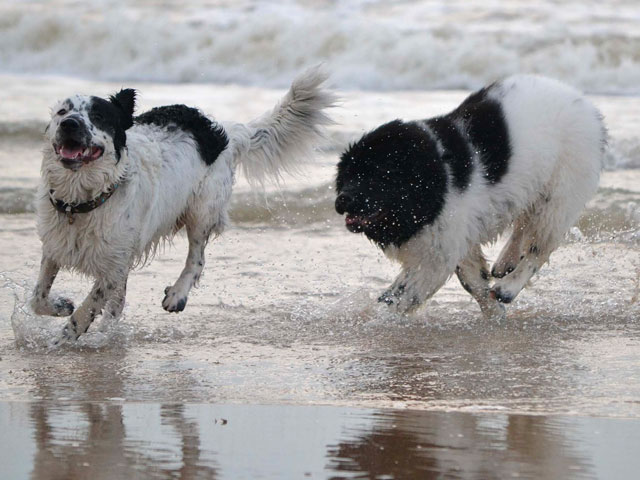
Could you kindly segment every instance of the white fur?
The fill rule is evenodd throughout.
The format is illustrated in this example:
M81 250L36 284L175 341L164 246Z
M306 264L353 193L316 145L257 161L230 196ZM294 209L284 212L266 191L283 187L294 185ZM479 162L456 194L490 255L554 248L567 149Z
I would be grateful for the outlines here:
M510 135L512 152L507 172L497 184L489 185L476 167L468 188L462 192L449 188L443 211L432 225L427 226L399 248L389 246L384 253L402 264L402 271L386 295L400 311L412 310L434 294L454 272L469 286L486 315L501 315L503 310L495 298L513 299L547 260L577 219L585 204L597 190L606 136L601 114L581 93L554 80L530 75L516 75L501 81L489 94L502 105ZM492 241L512 224L514 232L494 266L497 278L491 290L486 278L481 278L480 271L488 272L488 267L480 249L481 245Z
M221 234L229 222L228 208L236 166L240 165L249 179L262 183L267 177L278 178L280 172L291 169L317 142L323 126L330 121L323 111L334 103L334 96L321 88L327 76L316 68L299 75L277 108L247 125L223 124L230 143L210 167L205 164L191 135L178 129L172 131L150 124L136 124L127 131L127 147L118 163L110 136L97 130L93 139L106 147L103 157L74 171L63 168L52 146L60 120L56 112L69 101L54 107L42 164L42 178L37 203L38 232L43 243L43 258L41 272L31 303L37 314L68 315L74 308L69 300L48 298L49 290L59 268L72 269L96 279L93 289L82 305L71 316L61 339L75 339L86 330L100 310L117 317L123 309L127 277L131 268L144 262L162 240L170 238L185 225L189 239L189 253L184 270L174 285L167 288L163 306L167 311L178 311L184 308L189 291L199 278L204 261L204 248L210 236ZM89 213L76 215L72 225L49 201L49 190L54 190L55 197L68 203L89 201L105 191L115 182L121 185L104 204ZM70 99L79 114L90 120L82 108L91 99L77 96Z

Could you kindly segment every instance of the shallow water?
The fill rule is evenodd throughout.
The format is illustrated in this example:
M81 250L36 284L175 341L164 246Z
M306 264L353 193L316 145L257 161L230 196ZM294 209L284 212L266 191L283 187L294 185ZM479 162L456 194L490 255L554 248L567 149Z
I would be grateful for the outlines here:
M33 478L46 478L46 472L59 469L78 478L96 478L108 463L134 479L142 461L160 478L219 476L223 478L301 478L307 470L316 478L358 478L358 472L375 471L380 478L402 478L406 471L461 478L503 478L513 471L534 478L614 478L611 473L638 469L627 448L640 446L636 435L640 404L640 178L638 141L640 97L593 97L607 117L612 144L600 189L566 242L509 309L505 322L483 321L477 305L453 278L421 311L410 317L392 315L374 300L398 272L367 239L348 233L333 209L332 179L339 149L364 130L395 117L418 118L447 111L466 95L460 91L366 93L348 92L322 152L305 166L307 174L257 195L239 178L232 205L233 227L207 247L205 274L181 315L167 314L160 306L164 288L180 273L188 248L181 234L150 265L131 274L123 319L98 321L76 345L48 348L65 320L33 316L24 305L37 273L41 252L31 203L39 174L40 133L51 101L76 91L105 95L121 85L68 79L3 75L0 102L0 376L0 432L13 432L33 455L15 466L25 472L33 462ZM283 91L233 86L134 84L141 92L141 109L178 101L199 106L219 119L248 120L271 106ZM80 301L88 290L88 280L63 272L52 289ZM494 260L503 240L486 250ZM313 420L332 427L326 434ZM229 419L223 427L209 419ZM395 457L396 442L406 446ZM375 448L381 441L389 456ZM417 444L431 446L417 454ZM623 434L629 442L616 447ZM393 424L405 432L395 436Z
M640 336L638 288L637 252L633 247L612 243L571 243L555 254L552 263L509 309L506 322L483 321L475 304L455 281L451 280L420 313L410 317L393 316L374 300L393 275L394 267L364 240L355 243L339 228L313 225L296 228L236 227L209 247L207 274L190 298L186 311L176 316L164 312L159 305L166 282L181 266L187 240L178 237L173 247L145 269L131 274L125 317L116 323L104 321L93 326L77 345L50 351L48 347L64 320L32 316L22 303L22 288L10 283L2 292L2 305L12 305L14 290L18 296L15 312L4 306L0 344L3 395L5 399L84 400L102 401L115 397L129 401L298 403L472 410L498 408L516 412L640 416ZM31 215L12 216L0 239L7 248L0 258L9 270L36 270L39 252ZM88 285L80 279L65 273L58 281L58 289L80 300Z
M304 406L179 404L171 403L127 403L118 400L110 402L52 403L0 403L0 458L5 478L64 478L69 480L127 478L237 479L368 478L372 479L413 478L487 479L522 478L553 479L629 478L628 473L640 469L640 461L635 454L640 444L640 421L569 416L533 416L499 413L454 413Z

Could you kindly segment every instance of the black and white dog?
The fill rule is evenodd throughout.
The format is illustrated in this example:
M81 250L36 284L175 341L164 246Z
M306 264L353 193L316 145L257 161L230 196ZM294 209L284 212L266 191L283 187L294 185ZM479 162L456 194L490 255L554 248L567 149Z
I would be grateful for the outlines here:
M78 339L101 311L118 318L123 308L128 274L133 267L146 261L162 240L170 238L181 228L186 227L189 249L185 267L174 285L166 288L162 307L171 313L184 310L189 291L198 281L204 266L204 249L211 235L220 235L228 223L228 208L236 166L240 165L248 179L259 183L269 176L278 176L310 152L323 127L330 122L324 111L334 103L334 96L321 87L327 76L319 70L311 69L297 78L286 95L272 111L249 123L221 125L207 118L198 110L181 105L158 107L134 118L135 91L126 88L107 100L91 96L74 96L55 105L47 130L42 167L42 180L37 201L38 232L43 244L41 271L31 301L32 309L39 314L70 317L60 340ZM67 298L50 298L50 288L61 266L95 278L92 290L78 309Z
M555 250L597 188L606 138L602 117L596 108L576 90L553 80L529 75L517 75L493 84L471 95L451 113L426 120L407 122L395 120L368 133L344 152L338 165L336 211L346 215L346 227L353 232L361 232L381 247L387 256L400 262L402 271L390 287L379 299L402 312L413 310L434 294L455 271L462 285L476 300L486 316L504 316L503 303L510 303ZM510 225L514 230L490 272L496 282L491 286L489 269L480 246L492 241Z

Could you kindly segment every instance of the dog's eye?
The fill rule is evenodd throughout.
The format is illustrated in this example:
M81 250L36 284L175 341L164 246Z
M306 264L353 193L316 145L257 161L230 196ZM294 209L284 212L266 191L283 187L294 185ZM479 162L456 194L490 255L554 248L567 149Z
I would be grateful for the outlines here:
M59 116L62 116L66 114L67 112L67 110L63 108L61 109L57 112L58 117Z

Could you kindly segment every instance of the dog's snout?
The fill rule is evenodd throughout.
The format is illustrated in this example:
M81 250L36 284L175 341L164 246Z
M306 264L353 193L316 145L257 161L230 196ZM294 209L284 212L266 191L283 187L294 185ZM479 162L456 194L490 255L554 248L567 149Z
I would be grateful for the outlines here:
M340 193L337 197L335 203L335 208L337 213L341 215L345 213L352 202L352 198L348 194L344 193Z
M60 123L60 127L62 131L69 133L77 132L80 128L81 125L78 119L71 117L69 117L65 119Z

